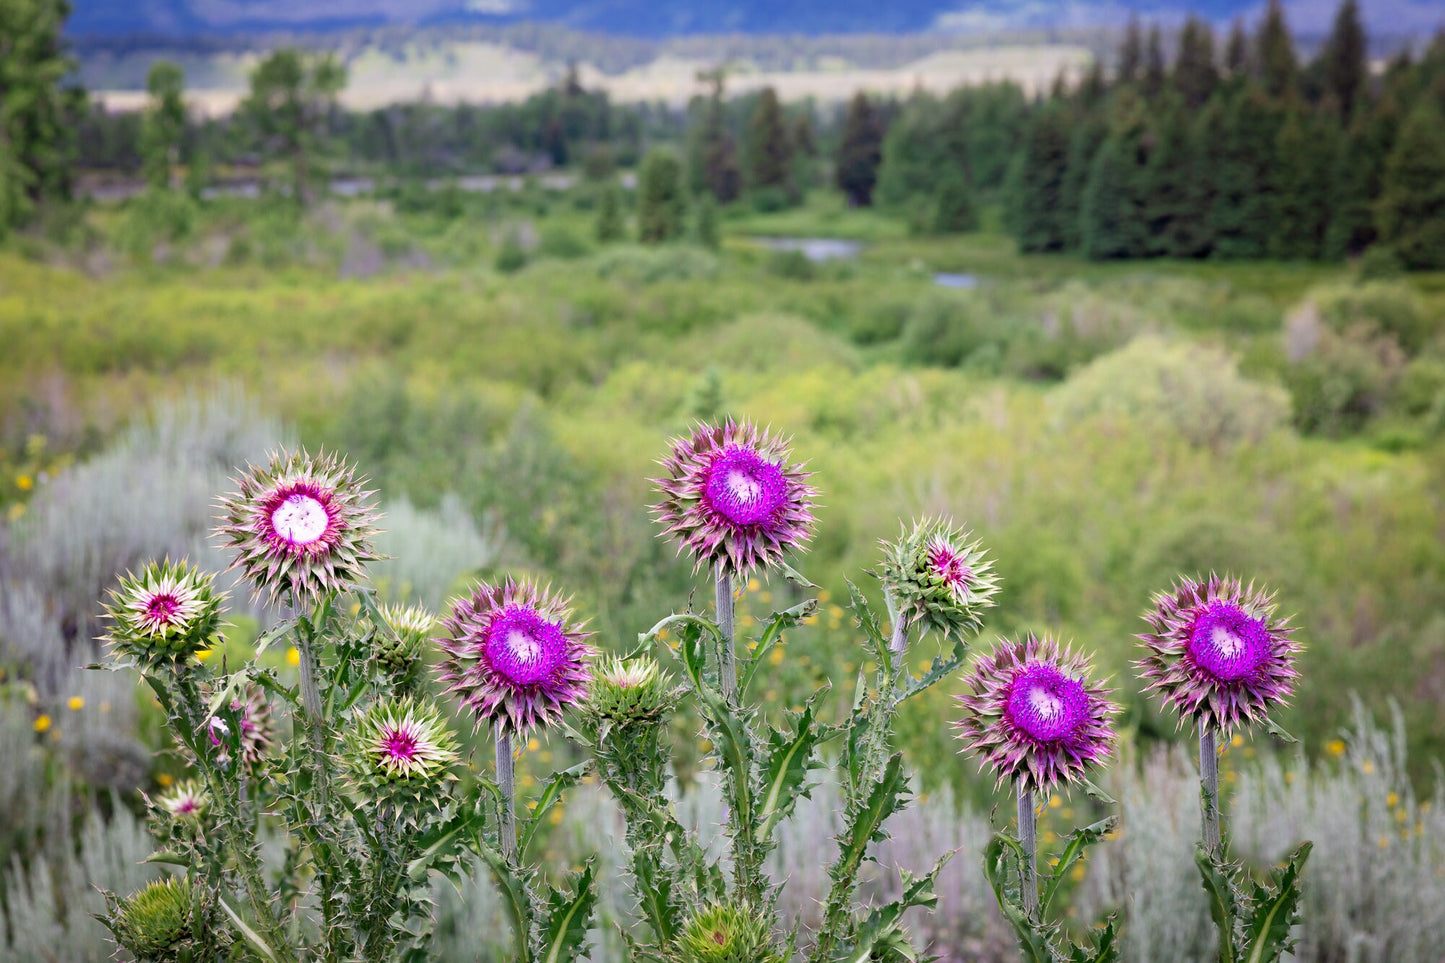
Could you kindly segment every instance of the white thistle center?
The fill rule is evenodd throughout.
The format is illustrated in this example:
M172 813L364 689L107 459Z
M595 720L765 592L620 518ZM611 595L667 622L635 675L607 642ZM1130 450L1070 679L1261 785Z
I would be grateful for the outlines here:
M542 645L528 633L523 631L512 631L507 635L506 643L511 653L519 662L528 663L536 661L541 654Z
M272 512L271 521L274 530L283 538L295 545L309 545L321 539L327 528L330 519L324 505L314 497L296 492L290 496Z
M758 482L750 473L739 470L733 470L728 473L727 484L730 491L741 502L751 502L757 499L761 491L761 486Z
M1228 629L1223 627L1216 627L1211 631L1210 641L1220 656L1226 659L1234 659L1240 656L1245 647L1244 640Z
M1030 708L1042 718L1052 720L1061 714L1063 707L1063 700L1046 688L1041 686L1036 686L1030 690L1028 697Z

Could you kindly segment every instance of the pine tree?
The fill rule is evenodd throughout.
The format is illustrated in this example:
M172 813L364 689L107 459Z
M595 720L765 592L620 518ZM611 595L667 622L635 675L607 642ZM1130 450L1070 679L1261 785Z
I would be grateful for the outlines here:
M878 117L866 95L860 89L851 101L844 121L836 163L835 183L846 195L852 207L870 207L882 157L883 131Z
M183 98L184 76L180 66L167 60L158 60L152 63L147 76L147 88L150 99L142 124L141 139L142 165L147 183L154 189L169 189L173 173L180 159L180 147L185 132L186 110Z
M1353 115L1356 102L1362 94L1368 73L1366 58L1366 38L1356 0L1343 0L1321 54L1325 91L1337 102L1343 122L1348 125Z
M954 169L942 174L934 199L930 229L936 234L959 233L974 230L977 226L977 214L972 191L962 171Z
M599 243L608 243L621 240L625 232L623 218L621 188L614 182L610 182L603 187L599 200L598 212L595 231L595 236Z
M1142 75L1144 53L1139 21L1136 15L1131 15L1119 50L1115 81L1120 84L1132 84L1138 81Z
M727 128L723 95L725 76L720 67L715 71L699 75L713 84L711 92L702 108L702 121L697 126L696 134L690 138L688 155L691 187L695 195L707 191L720 203L730 203L741 194L741 174L737 159L736 140Z
M281 156L289 163L292 173L292 196L299 204L309 203L323 138L325 116L346 84L346 67L332 55L309 55L293 48L283 48L273 52L260 62L250 75L250 92L239 109L259 139L263 149Z
M1067 240L1062 199L1069 152L1069 131L1064 109L1058 102L1052 102L1034 115L1027 131L1019 161L1020 165L1013 203L1013 223L1021 252L1057 251L1064 248Z
M1388 245L1406 267L1414 269L1445 269L1445 116L1433 97L1422 96L1404 123L1386 164L1378 212L1380 243Z
M1264 87L1270 96L1280 98L1297 89L1299 78L1299 68L1290 32L1286 22L1281 0L1269 0L1265 16L1256 37L1256 59Z
M1236 18L1232 24L1226 45L1224 65L1229 78L1238 78L1246 76L1250 71L1249 42L1242 20Z
M681 236L685 228L686 203L683 190L681 165L675 155L663 149L654 149L646 155L640 168L638 188L638 239L644 243L661 243Z
M1148 233L1148 252L1154 255L1182 258L1203 256L1209 249L1208 220L1208 195L1199 168L1198 154L1189 115L1180 97L1170 96L1156 112L1152 135L1153 146L1150 151L1144 175L1143 213Z
M84 95L79 89L63 87L76 65L66 52L62 29L71 7L65 0L0 0L0 234L29 218L38 202L47 199L66 199L70 194L77 130L84 108Z
M1343 141L1333 179L1329 207L1332 215L1326 238L1325 255L1334 259L1359 254L1378 238L1375 207L1382 189L1385 165L1399 130L1399 111L1393 96L1386 95L1371 113L1358 112Z
M1321 256L1325 232L1330 183L1337 149L1333 124L1304 114L1297 108L1288 112L1276 138L1275 151L1276 155L1271 174L1275 199L1274 229L1270 241L1270 252L1273 257L1288 259L1314 259Z
M1126 91L1114 103L1109 133L1093 160L1081 201L1080 226L1083 254L1094 259L1129 258L1146 256L1149 248L1145 215L1146 168L1147 164L1145 106Z
M1143 91L1148 98L1155 98L1163 91L1166 81L1167 69L1162 44L1162 38L1158 24L1152 24L1150 29L1146 46L1145 65L1141 84Z
M1105 124L1097 114L1087 113L1073 124L1068 150L1065 174L1061 185L1060 202L1060 215L1063 226L1064 247L1076 251L1082 247L1081 220L1082 200L1094 159L1108 132Z
M1216 253L1233 258L1260 258L1267 255L1273 228L1275 205L1272 189L1276 139L1279 129L1278 110L1259 89L1246 89L1228 98L1223 107L1222 122L1213 166L1215 197L1211 220Z
M1108 90L1108 86L1102 61L1096 58L1091 63L1077 91L1076 99L1079 106L1085 110L1093 110L1103 102Z
M752 190L769 190L793 201L796 190L792 177L794 149L785 116L776 92L772 87L766 87L760 94L749 123L745 147L747 187Z
M1178 50L1172 77L1172 87L1183 99L1185 105L1192 109L1200 108L1205 104L1218 86L1220 78L1215 61L1213 32L1207 23L1192 15L1186 21L1180 32Z

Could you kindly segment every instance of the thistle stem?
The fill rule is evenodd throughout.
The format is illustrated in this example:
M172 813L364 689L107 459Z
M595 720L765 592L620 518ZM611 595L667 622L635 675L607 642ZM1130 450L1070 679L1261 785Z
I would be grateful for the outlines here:
M890 645L890 651L896 655L903 653L907 645L910 625L907 615L901 613L895 618Z
M1218 757L1214 730L1201 724L1199 734L1199 761L1201 780L1202 837L1205 850L1212 858L1221 855L1222 845L1218 790Z
M1032 920L1038 918L1039 900L1036 867L1036 825L1033 793L1021 787L1018 792L1017 807L1018 835L1023 854L1020 865L1020 877L1021 897L1025 915Z
M729 703L735 702L737 683L734 644L734 605L732 579L723 566L719 565L716 570L715 585L715 602L717 621L722 641L719 656L720 685L725 700Z
M510 733L499 729L495 738L497 782L501 796L499 823L500 845L503 857L509 862L515 861L517 853L517 840L515 816L514 763Z

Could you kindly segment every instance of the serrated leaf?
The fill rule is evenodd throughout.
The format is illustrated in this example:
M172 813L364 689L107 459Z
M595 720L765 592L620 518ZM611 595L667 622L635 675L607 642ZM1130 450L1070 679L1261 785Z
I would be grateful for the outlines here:
M774 728L769 735L766 762L763 769L763 784L757 807L759 826L757 836L759 843L767 840L779 822L791 812L798 798L808 795L804 785L808 772L819 766L816 749L823 732L815 720L814 703L828 691L826 687L810 698L803 711L796 719L791 734Z
M521 963L530 958L529 948L532 924L531 910L532 902L525 883L508 863L499 851L479 840L477 846L479 854L487 864L502 895L502 902L512 926L516 951L516 962Z
M766 653L780 640L784 629L797 625L817 607L817 599L811 598L782 612L774 613L767 626L748 658L739 686L740 697L747 692L748 687L763 661Z
M1302 868L1312 848L1312 843L1306 842L1286 858L1285 866L1272 874L1272 885L1268 888L1256 885L1252 910L1246 929L1246 954L1243 963L1273 963L1290 946L1290 930L1298 920L1298 904L1302 894L1300 883Z
M548 912L544 928L544 939L541 963L564 963L577 959L585 940L595 901L593 864L590 859L580 872L572 876L572 893L570 897L557 890L552 891L548 900Z
M1097 842L1117 825L1118 817L1113 815L1068 834L1065 846L1059 856L1051 878L1041 898L1041 910L1047 910L1068 876L1068 872L1082 855L1087 847Z
M952 675L965 662L967 651L967 644L964 640L956 639L951 654L946 658L940 656L934 658L928 672L919 678L910 677L903 696L904 701L923 692Z
M1270 717L1266 716L1264 720L1264 725L1266 729L1270 734L1288 744L1298 744L1298 739L1284 729Z
M227 916L248 944L265 959L274 963L279 963L280 958L277 953L265 940L262 936L249 926L246 922L224 897L219 897L218 902Z
M472 838L484 823L486 806L478 805L468 811L460 811L447 821L433 826L417 841L418 855L407 864L406 874L414 883L425 879L428 871L442 855L457 846L460 841Z

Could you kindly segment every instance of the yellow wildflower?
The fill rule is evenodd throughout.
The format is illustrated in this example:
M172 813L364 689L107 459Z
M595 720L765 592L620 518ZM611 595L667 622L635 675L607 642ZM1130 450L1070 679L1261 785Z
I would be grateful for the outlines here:
M16 485L19 490L24 491L29 491L33 488L34 482L33 478L27 474L20 474L16 479Z
M288 649L287 656L287 661L290 666L295 667L300 666L300 654L298 648L293 646Z
M70 697L67 703L69 709L73 711L78 711L84 707L85 701L83 697L78 695Z
M34 720L33 727L35 732L40 733L46 733L51 727L52 721L49 715L43 713Z

